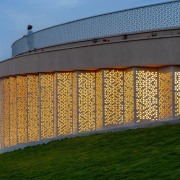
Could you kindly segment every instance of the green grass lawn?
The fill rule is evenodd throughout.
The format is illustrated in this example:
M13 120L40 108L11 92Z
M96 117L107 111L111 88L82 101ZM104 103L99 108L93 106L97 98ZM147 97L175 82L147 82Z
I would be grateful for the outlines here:
M148 179L153 180L161 179L163 180L180 179L180 124L176 124L144 129L130 130L119 132L107 133L96 135L92 135L85 137L80 137L52 142L46 145L41 145L33 147L29 147L24 150L20 150L0 155L0 180L13 179L13 180L36 179L46 180L47 179L71 179L75 180L80 179L100 179L104 180L109 179L133 179L137 180L141 179L144 180Z

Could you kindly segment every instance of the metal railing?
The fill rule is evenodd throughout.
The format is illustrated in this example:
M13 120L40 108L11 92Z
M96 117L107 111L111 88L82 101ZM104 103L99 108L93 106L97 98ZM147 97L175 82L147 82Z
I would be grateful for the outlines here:
M19 55L34 49L37 49L60 44L85 40L103 37L124 34L139 32L154 30L164 29L168 29L180 27L180 1L173 1L170 2L142 7L120 11L101 15L83 19L51 27L34 33L28 36L22 38L14 42L12 46L12 56Z

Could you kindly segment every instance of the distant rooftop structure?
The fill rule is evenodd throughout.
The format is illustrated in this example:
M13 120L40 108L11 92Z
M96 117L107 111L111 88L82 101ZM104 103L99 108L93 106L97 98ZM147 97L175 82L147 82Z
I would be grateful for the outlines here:
M114 36L124 34L128 34L140 32L168 29L176 28L180 27L180 1L173 1L164 3L129 9L111 13L96 16L78 20L55 26L36 32L31 35L22 38L14 42L12 46L12 56L20 55L29 51L33 49L38 49L56 45L85 40L103 37ZM31 47L31 49L28 48Z

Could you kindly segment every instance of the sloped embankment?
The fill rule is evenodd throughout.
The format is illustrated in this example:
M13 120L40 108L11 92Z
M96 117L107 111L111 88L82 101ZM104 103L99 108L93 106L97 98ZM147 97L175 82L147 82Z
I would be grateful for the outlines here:
M167 125L144 129L128 130L123 132L103 133L105 134L92 135L85 137L78 137L71 139L67 139L60 141L55 141L45 145L41 145L33 147L29 147L24 150L20 150L0 155L0 179L4 180L7 179L20 179L18 180L27 179L44 179L42 180L51 179L97 179L136 179L180 179L180 124L176 124L172 125Z

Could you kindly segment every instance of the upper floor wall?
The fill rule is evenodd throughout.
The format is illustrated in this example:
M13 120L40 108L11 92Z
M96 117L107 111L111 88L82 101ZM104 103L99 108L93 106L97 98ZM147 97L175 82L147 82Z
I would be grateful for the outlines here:
M10 76L14 75L23 74L35 73L67 71L86 70L92 70L106 68L119 68L136 67L134 66L143 67L158 67L170 65L180 65L180 53L179 49L180 45L180 29L175 29L173 30L159 31L128 35L129 36L120 36L105 38L100 38L95 41L97 42L91 40L87 41L73 43L40 49L35 51L18 56L2 62L0 62L0 77Z
M126 10L116 12L97 16L83 19L63 24L45 29L37 32L33 34L22 38L13 43L12 48L12 56L18 55L37 49L43 48L60 44L65 44L67 43L87 40L99 38L103 37L114 36L125 34L132 34L138 32L142 32L155 30L166 29L170 29L180 27L180 1L173 1L160 4L142 7Z

